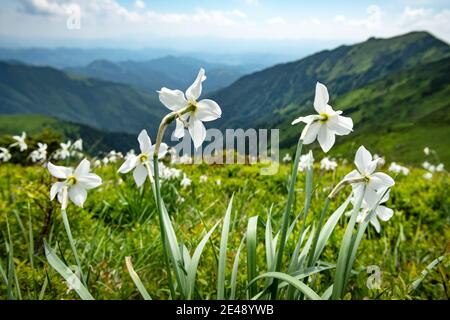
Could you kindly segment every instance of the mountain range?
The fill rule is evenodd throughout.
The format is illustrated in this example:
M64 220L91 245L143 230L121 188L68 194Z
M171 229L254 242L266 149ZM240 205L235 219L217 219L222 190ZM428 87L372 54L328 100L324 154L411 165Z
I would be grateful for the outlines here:
M88 77L102 79L108 81L127 84L152 92L158 90L163 86L171 88L185 88L189 87L201 67L208 70L208 80L204 86L204 92L211 92L226 87L245 74L254 71L252 67L239 66L211 63L189 57L164 56L160 58L144 61L127 61L113 62L106 60L96 60L86 66L66 68L65 70L70 73L82 75Z
M353 45L340 46L332 50L325 50L296 61L276 65L241 77L226 87L218 90L210 89L208 97L218 102L222 109L222 118L210 125L221 128L280 128L281 148L290 149L296 144L301 128L289 124L296 117L313 113L314 86L318 80L329 88L331 106L354 119L354 134L339 138L331 155L343 155L351 157L359 144L363 144L374 152L385 154L393 161L420 163L423 159L419 155L425 146L435 149L444 163L449 164L450 153L445 142L449 137L450 85L450 46L426 32L413 32L404 35L385 39L371 38L364 42ZM143 127L155 132L161 118L167 111L157 100L156 96L144 91L141 87L165 86L184 90L188 84L182 82L185 77L195 77L197 70L179 69L168 62L165 70L153 69L148 78L142 77L135 84L127 77L138 78L132 74L139 69L150 68L151 62L115 62L97 61L86 67L70 69L68 73L50 68L22 65L18 63L0 63L0 113L15 114L29 113L49 115L65 120L82 123L103 130L135 133ZM208 79L205 83L211 82L215 87L213 67L210 72L206 69ZM159 71L173 76L173 80L157 75ZM102 76L105 80L89 78ZM173 57L164 57L169 61Z

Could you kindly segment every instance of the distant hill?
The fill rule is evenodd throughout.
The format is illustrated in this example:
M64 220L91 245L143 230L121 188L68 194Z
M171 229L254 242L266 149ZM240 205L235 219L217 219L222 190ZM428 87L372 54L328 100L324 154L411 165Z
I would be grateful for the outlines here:
M46 129L61 136L62 142L70 139L74 141L79 138L83 138L85 151L92 154L96 154L99 152L107 152L114 150L125 152L133 148L136 149L137 144L135 135L113 132L107 132L92 128L88 126L61 120L53 117L38 115L0 115L0 136L8 134L9 135L20 134L23 130L29 135L34 135L42 133Z
M446 155L446 161L450 161L450 155L442 141L448 131L443 115L450 111L450 100L445 97L450 81L450 71L447 58L450 57L450 45L425 32L415 32L404 35L386 39L378 39L372 38L364 42L350 46L341 46L333 50L326 50L297 61L272 67L243 77L228 87L218 91L210 97L219 102L224 114L217 124L222 128L249 128L253 127L280 128L281 147L287 148L295 145L299 135L299 128L291 127L290 122L296 117L314 112L312 104L317 80L327 85L331 98L331 104L338 109L347 109L346 114L354 117L355 133L348 140L361 133L361 143L363 134L376 134L382 128L384 132L403 126L411 126L410 130L419 130L418 125L430 117L436 120L434 134L420 140L421 146L411 139L412 131L400 131L388 142L392 151L396 150L400 160L416 162L421 160L414 158L414 154L422 150L425 143L439 147ZM372 141L380 147L379 153L388 149ZM341 138L338 143L347 141Z
M154 92L164 86L171 88L178 88L184 91L192 83L201 67L205 68L208 79L204 84L204 92L211 92L229 85L240 77L245 73L251 70L242 66L233 66L222 64L215 64L188 57L165 56L165 57L147 61L131 61L113 62L106 60L97 60L84 67L73 67L65 69L68 72L119 83L129 84L145 90Z
M125 85L82 77L72 77L61 71L47 67L36 67L0 62L0 114L39 114L52 116L61 119L78 123L82 123L102 130L122 132L135 133L144 128L151 129L151 133L156 131L160 121L167 110L157 99L156 95L152 95L141 90L137 90Z

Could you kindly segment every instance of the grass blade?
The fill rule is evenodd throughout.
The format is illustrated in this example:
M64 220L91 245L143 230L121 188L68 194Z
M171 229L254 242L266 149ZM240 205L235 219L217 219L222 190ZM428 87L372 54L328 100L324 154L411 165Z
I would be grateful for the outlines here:
M255 295L257 290L256 283L252 281L256 276L257 272L256 271L256 246L257 230L257 226L258 216L254 216L249 219L248 223L247 232L247 271L249 286L248 284L249 296L251 297ZM250 283L254 283L251 286Z
M144 300L152 300L151 297L145 288L138 275L135 271L132 264L130 255L125 258L126 265L129 273L134 283L141 294L143 296Z
M64 264L56 255L52 249L48 245L44 239L44 244L45 254L48 261L51 266L69 283L71 283L74 289L80 297L81 299L86 300L94 300L94 299L78 277L73 273L71 269Z
M217 291L217 299L221 300L224 299L225 283L225 272L227 253L228 236L229 232L230 224L231 214L233 203L234 194L233 194L230 201L224 218L221 236L221 240L219 258L218 270Z

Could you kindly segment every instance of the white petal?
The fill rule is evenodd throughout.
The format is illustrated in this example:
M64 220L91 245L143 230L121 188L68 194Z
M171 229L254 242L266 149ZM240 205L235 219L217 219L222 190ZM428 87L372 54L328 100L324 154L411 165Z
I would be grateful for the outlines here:
M379 160L377 158L376 160L372 160L367 166L365 169L365 174L370 175L376 170Z
M83 205L87 197L87 192L85 189L78 185L76 185L69 188L69 193L68 191L69 198L74 204L80 207L83 207Z
M191 116L189 121L189 125L188 128L196 149L201 146L206 137L206 130L202 122L196 118L192 116Z
M159 91L158 92L160 101L169 109L173 111L176 111L180 109L185 107L187 105L187 101L186 100L183 92L179 90L172 90L164 87Z
M61 179L65 179L70 175L72 174L73 170L70 168L69 168L62 166L56 166L54 165L50 162L48 162L47 167L51 175L57 178Z
M370 186L371 185L366 185L366 187L364 195L364 200L368 205L370 208L374 208L380 199L380 195L376 192L377 191Z
M294 125L301 122L306 123L306 124L311 122L318 118L318 116L316 115L307 115L309 116L300 117L294 120L291 124Z
M149 153L151 148L151 140L147 133L147 132L145 129L141 131L138 137L138 140L140 145L140 149L142 153Z
M354 170L352 171L345 176L344 179L356 179L361 177L360 173L356 170Z
M166 154L168 150L168 145L165 143L161 143L158 155L158 159L159 159L163 158Z
M201 68L195 80L192 85L188 88L186 92L186 96L188 100L196 100L200 97L202 90L202 83L205 79L206 81L205 70Z
M173 137L179 139L183 137L184 137L184 131L185 129L184 124L181 120L177 119L176 120L176 127L173 133Z
M209 99L205 99L200 101L197 103L197 109L195 112L195 117L200 120L203 121L212 121L217 119L221 117L222 112L220 107L219 106L215 101Z
M364 192L364 183L356 183L352 184L353 197L355 205L362 197L364 197L365 196L363 192Z
M136 167L138 158L136 155L130 155L128 159L124 162L118 170L118 172L124 174L129 172Z
M347 117L344 117L337 114L333 115L333 117L332 115L326 123L327 127L335 132L335 134L340 135L345 135L349 134L352 130L353 126L353 122L351 118Z
M78 184L85 189L89 190L97 187L101 185L102 183L102 179L97 175L93 173L90 173L78 178L77 184Z
M80 177L88 173L89 173L90 169L90 163L87 159L83 159L75 170L74 173L74 174L76 177Z
M135 169L133 173L133 176L137 186L140 187L145 181L147 176L147 172L146 167L140 164Z
M318 140L320 145L322 149L325 153L329 151L334 144L335 142L335 136L334 132L330 130L324 125L322 125L318 133Z
M326 106L329 100L329 96L328 91L325 85L324 85L319 82L317 82L315 92L314 107L316 111L320 114L326 111Z
M364 146L360 146L356 153L354 162L358 170L361 174L365 174L366 173L366 169L372 161L372 156L370 153Z
M50 190L50 200L53 200L55 198L56 194L60 192L64 186L65 184L62 182L57 182L53 184Z
M318 122L314 122L316 123L313 123L309 126L304 126L306 127L302 130L307 130L305 134L302 132L302 136L304 135L304 139L303 144L305 144L305 145L313 143L317 137L321 124Z
M378 234L380 231L381 227L376 215L373 215L370 220L370 222L374 227Z
M394 212L393 210L384 206L380 205L376 210L377 216L383 221L387 221L393 216Z
M384 173L380 172L376 172L371 175L369 184L373 189L378 190L386 187L390 187L394 185L395 183L393 179L388 175Z

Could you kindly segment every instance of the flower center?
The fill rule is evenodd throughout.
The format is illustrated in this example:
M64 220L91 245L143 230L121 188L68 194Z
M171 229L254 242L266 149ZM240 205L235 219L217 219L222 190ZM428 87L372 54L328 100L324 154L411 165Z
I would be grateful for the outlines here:
M139 161L142 163L146 162L146 160L147 162L149 158L147 154L140 154L139 157Z
M367 185L370 181L370 176L366 175L364 177L364 181Z
M75 185L77 182L77 180L75 176L73 175L72 175L68 177L67 180L67 184L70 186Z
M321 113L320 115L320 119L319 120L323 123L327 122L329 119L329 115L325 113Z
M198 106L197 108L197 102L194 100L190 100L188 103L188 110L192 113L193 113L197 110Z

